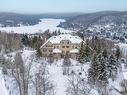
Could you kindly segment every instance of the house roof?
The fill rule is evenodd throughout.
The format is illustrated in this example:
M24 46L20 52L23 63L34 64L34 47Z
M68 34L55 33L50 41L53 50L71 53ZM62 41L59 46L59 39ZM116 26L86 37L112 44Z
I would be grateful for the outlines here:
M56 48L54 50L53 48L53 53L62 53L62 51L60 49Z
M55 44L56 42L56 44L61 42L63 40L68 40L72 42L73 43L77 43L77 44L81 42L82 40L80 37L71 35L69 34L60 34L62 35L54 36L50 38L49 39L50 42Z
M83 40L78 36L74 36L70 34L60 34L62 35L54 36L50 37L41 47L43 47L46 43L51 42L53 44L58 44L63 40L68 40L72 43L78 44L82 42Z

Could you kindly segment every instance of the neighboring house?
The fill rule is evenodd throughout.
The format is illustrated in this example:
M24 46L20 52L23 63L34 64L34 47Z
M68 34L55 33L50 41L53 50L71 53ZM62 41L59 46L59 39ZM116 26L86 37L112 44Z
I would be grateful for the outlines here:
M62 35L54 36L53 36L46 41L40 48L40 49L42 53L42 57L47 57L51 56L55 58L56 59L66 57L64 56L68 55L68 57L75 58L77 57L77 55L79 52L80 47L82 42L84 42L80 37L71 35L72 34L60 34Z

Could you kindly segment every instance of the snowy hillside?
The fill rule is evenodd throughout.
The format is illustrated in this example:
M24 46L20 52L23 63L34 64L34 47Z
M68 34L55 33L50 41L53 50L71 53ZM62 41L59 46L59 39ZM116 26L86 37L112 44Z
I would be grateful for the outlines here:
M54 31L60 29L62 33L63 32L71 32L73 31L65 30L62 28L57 27L61 22L65 22L65 20L63 19L41 19L41 22L38 22L40 23L32 26L27 26L13 27L0 27L0 29L1 31L11 33L11 32L16 33L21 33L19 34L28 33L28 34L39 33L44 32L49 29L49 30Z

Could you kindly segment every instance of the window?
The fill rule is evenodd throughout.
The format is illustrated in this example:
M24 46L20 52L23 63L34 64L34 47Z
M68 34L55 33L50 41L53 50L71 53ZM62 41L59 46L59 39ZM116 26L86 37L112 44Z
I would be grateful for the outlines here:
M65 46L62 46L62 48L65 48Z
M59 46L56 47L59 48Z
M52 52L52 50L49 50L49 52Z
M66 43L69 44L69 41Z
M69 46L66 46L66 48L69 48Z

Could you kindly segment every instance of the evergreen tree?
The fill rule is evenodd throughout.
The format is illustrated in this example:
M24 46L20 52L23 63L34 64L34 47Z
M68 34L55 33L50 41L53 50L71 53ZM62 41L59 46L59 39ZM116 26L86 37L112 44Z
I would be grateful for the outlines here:
M102 50L100 42L97 42L96 47L96 51L99 55L102 51Z
M52 34L52 36L57 36L57 30L55 30Z
M121 48L117 47L115 56L116 56L117 61L118 61L121 55L120 49Z
M42 40L40 36L39 37L35 36L31 39L30 43L32 44L30 45L33 49L34 47L37 51L38 47L39 49L42 44Z
M84 52L85 61L90 61L91 51L89 45L89 40L86 40L86 45L85 43L83 54Z
M98 69L98 76L96 80L96 85L99 86L106 85L108 81L108 77L107 68L107 61L102 55L99 60Z
M97 58L97 54L96 53L93 55L92 62L88 71L88 80L90 84L95 85L95 82L98 76L98 65L99 63Z
M105 59L106 57L107 59L108 55L107 49L104 49L102 55Z
M101 46L100 42L101 40L96 36L94 36L94 38L93 36L91 41L90 48L91 46L93 50L97 52L95 53L99 54L101 51Z
M101 95L108 95L107 87L108 83L108 74L107 70L108 72L107 65L107 58L103 58L105 57L102 55L100 55L98 67L98 76L95 82L95 87L97 87L98 91L100 94Z
M93 36L91 40L90 46L95 50L94 48L96 47L95 37Z
M82 42L79 52L78 56L78 60L81 64L82 63L90 61L91 54L91 50L89 46L89 40L87 38L86 43L85 45L83 42Z
M84 49L84 45L82 41L81 45L78 56L78 60L81 64L82 63L85 61L85 56Z
M37 36L34 36L31 40L31 44L29 45L33 48L36 48L37 40Z
M58 29L58 35L62 34L61 33L60 29Z
M46 34L47 39L51 37L51 34L49 28L47 31L47 36Z
M109 61L107 66L108 68L109 73L109 77L113 79L114 80L117 75L117 73L119 65L114 56L112 55L109 57Z
M106 85L106 84L108 80L107 66L106 63L107 65L106 61L102 55L101 54L98 58L96 53L95 52L93 59L92 58L92 63L91 63L89 71L88 76L89 83L95 86L100 87L102 85Z
M41 46L43 41L42 40L40 36L39 35L37 43L37 47L41 48L39 47Z
M26 46L28 46L30 44L29 39L27 34L26 34L24 35L23 35L22 39L22 43Z

